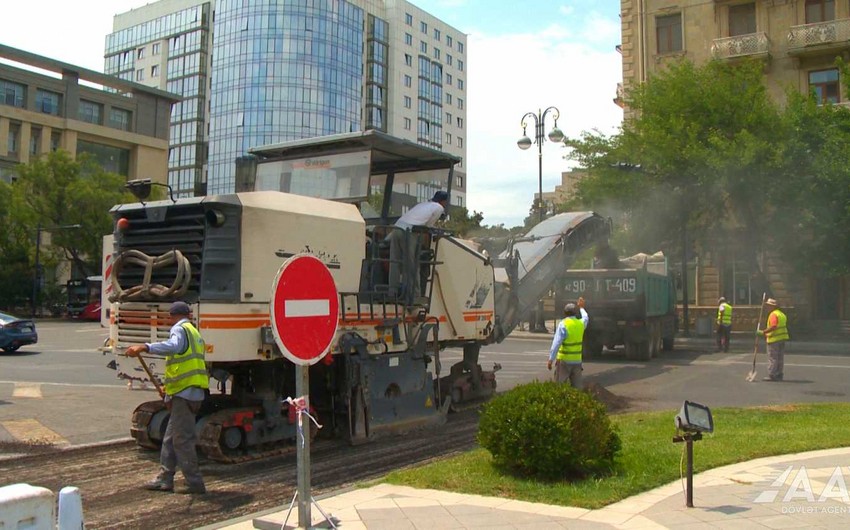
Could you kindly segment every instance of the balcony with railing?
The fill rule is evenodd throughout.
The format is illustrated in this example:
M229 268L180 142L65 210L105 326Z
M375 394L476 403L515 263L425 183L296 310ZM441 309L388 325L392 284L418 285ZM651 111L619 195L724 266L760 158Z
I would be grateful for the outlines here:
M717 59L734 59L746 57L763 58L768 57L770 44L766 32L758 32L754 33L714 39L712 43L711 50L713 57Z
M815 54L842 49L850 48L850 19L841 19L824 22L794 26L791 27L788 36L788 54L793 55L802 55Z

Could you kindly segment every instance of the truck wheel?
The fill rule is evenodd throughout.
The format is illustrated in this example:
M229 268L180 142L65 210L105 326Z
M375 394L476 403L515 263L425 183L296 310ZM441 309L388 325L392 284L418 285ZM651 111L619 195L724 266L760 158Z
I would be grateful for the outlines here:
M628 360L646 361L650 360L650 352L649 341L643 341L641 342L627 342L625 345L625 353Z
M600 343L592 340L584 342L583 347L583 356L589 359L599 358L602 353L603 345Z
M649 350L649 354L650 358L658 357L660 351L661 345L661 334L660 327L655 323L650 324Z
M662 349L665 351L673 351L674 347L674 338L672 337L664 337L662 340Z

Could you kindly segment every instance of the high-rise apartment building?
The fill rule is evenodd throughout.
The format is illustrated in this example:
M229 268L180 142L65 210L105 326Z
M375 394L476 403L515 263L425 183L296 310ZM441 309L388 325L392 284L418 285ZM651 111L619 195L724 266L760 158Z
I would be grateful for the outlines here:
M466 156L466 35L404 0L212 0L161 0L114 17L113 33L106 38L105 73L182 94L183 98L172 111L169 181L179 195L234 192L236 159L253 147L318 136L374 129L461 157ZM465 206L466 170L463 164L455 171L452 204ZM401 190L418 200L431 198L434 184L421 182Z

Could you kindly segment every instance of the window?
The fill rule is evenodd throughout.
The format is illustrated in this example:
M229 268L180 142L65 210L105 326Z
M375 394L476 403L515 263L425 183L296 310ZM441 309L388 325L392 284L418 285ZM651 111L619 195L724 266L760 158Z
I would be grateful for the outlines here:
M404 57L406 66L412 66L412 56L409 54L405 54Z
M807 24L831 21L835 19L835 4L834 0L806 0L805 5L805 16Z
M411 47L413 38L411 34L407 33L405 33L405 44Z
M30 155L35 155L39 154L40 148L42 129L33 127L31 129L29 151Z
M464 46L463 42L458 42L458 52L462 54L464 53Z
M410 96L404 96L404 107L407 108L411 108L412 104L412 101Z
M457 98L457 105L459 109L463 109L464 107L464 102L462 98Z
M452 114L448 112L445 113L446 120L445 120L447 124L451 124L453 120L452 119Z
M445 94L446 98L446 103L447 105L451 105L452 103L452 95L448 93Z
M662 54L682 51L682 32L681 13L672 15L656 17L656 27L657 53Z
M16 123L10 123L9 127L7 143L7 150L10 155L17 155L19 148L20 128L20 124Z
M81 121L96 124L102 124L102 105L81 99L79 103L79 112L78 116Z
M90 153L101 167L105 170L125 176L129 175L129 168L130 150L110 146L82 140L78 140L77 145L77 154L86 153Z
M827 69L829 70L813 71L809 72L809 89L814 92L816 99L819 104L832 103L839 103L839 75L837 69Z
M412 126L410 118L404 118L404 129L407 130L411 130L411 126Z
M427 22L426 24L423 20L421 23L420 21L420 28L421 32L426 34L428 33L428 29Z
M157 42L152 44L152 55L156 56L160 55L161 49L161 44Z
M452 134L447 132L445 135L445 141L446 145L451 145L452 143Z
M459 136L457 138L457 147L463 148L463 138Z
M436 48L433 48L433 55L436 60L440 60L440 53L441 55L440 49Z
M441 40L441 31L435 28L433 31L434 40L439 41Z
M453 60L452 55L448 54L446 56L446 62L450 67L453 63Z
M755 33L756 31L756 10L755 3L733 5L729 7L729 36L745 35Z
M41 89L37 89L36 96L36 110L37 110L43 113L54 115L59 115L60 103L60 94Z
M462 129L463 127L463 118L461 117L457 117L457 127Z
M126 131L130 131L131 112L127 110L115 108L110 109L110 127Z
M407 87L411 87L412 85L412 77L409 75L404 75L404 86Z
M24 101L25 87L21 84L0 80L0 103L17 107L24 108Z
M446 85L452 85L453 83L453 79L452 75L447 73L446 76Z
M140 69L136 70L136 81L143 81L144 79L144 69Z
M50 141L50 148L51 152L57 151L60 147L61 141L61 133L57 131L52 131Z
M144 59L145 55L145 48L143 47L137 49L137 59Z
M405 13L405 21L406 25L411 26L412 26L413 20L413 18L411 14L407 13Z
M459 90L463 90L464 88L464 83L463 79L458 79L457 82L457 87Z
M151 76L152 78L160 76L159 75L159 65L152 65L151 68Z
M457 176L456 179L456 184L457 188L463 188L463 177L461 176Z
M463 71L464 69L464 64L462 60L458 60L457 63L457 67L459 71Z
M428 50L428 46L426 42L422 41L420 43L420 49L421 53L426 54L427 54Z
M449 35L447 35L446 38L446 43L450 49L453 45L453 38Z

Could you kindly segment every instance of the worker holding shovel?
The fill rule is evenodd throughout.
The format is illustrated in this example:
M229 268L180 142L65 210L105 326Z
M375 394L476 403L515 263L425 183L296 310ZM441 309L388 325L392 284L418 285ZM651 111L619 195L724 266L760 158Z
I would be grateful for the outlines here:
M757 333L766 337L768 358L768 376L762 379L764 381L782 381L784 376L784 355L785 345L790 339L787 327L787 316L780 310L779 305L775 299L769 298L766 302L767 309L773 309L768 316L766 329Z

